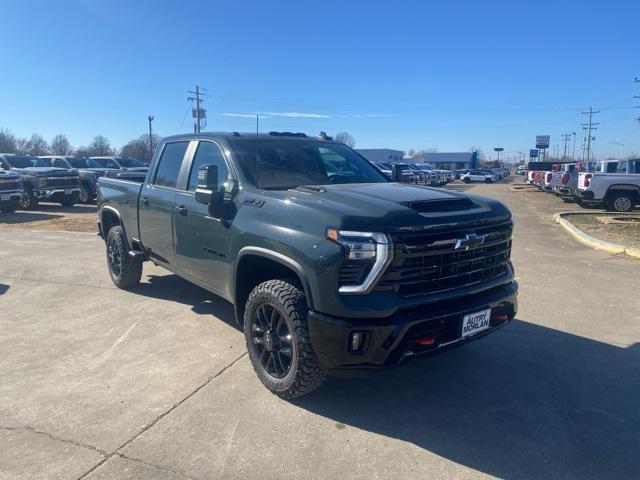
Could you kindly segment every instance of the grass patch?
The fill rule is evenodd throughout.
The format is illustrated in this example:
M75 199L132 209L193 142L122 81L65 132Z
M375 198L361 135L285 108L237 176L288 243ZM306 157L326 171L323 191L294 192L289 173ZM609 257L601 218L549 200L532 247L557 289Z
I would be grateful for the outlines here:
M604 223L597 218L604 217L603 213L595 213L593 214L585 214L565 215L564 218L588 234L599 239L626 246L636 248L640 248L640 222L618 223ZM624 215L610 215L621 217Z

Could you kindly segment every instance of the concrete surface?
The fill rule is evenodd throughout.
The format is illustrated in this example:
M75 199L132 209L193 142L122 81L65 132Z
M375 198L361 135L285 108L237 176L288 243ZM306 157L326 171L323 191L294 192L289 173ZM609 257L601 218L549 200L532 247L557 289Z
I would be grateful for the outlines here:
M244 353L243 337L233 324L231 305L160 269L146 264L142 284L131 293L114 289L107 275L102 241L91 234L27 231L0 227L0 478L176 479L241 478L263 479L302 478L536 478L613 479L640 478L640 298L638 294L639 262L579 245L552 220L554 212L567 208L561 201L543 193L510 191L510 184L451 187L496 196L513 208L516 224L513 257L521 289L519 319L492 336L446 354L393 367L368 380L331 379L318 393L287 403L268 393L258 382Z

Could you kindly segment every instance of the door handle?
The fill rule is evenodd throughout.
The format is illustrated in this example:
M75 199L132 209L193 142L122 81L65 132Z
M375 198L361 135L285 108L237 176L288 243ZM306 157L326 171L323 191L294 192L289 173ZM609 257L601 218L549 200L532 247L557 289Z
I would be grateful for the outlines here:
M182 205L181 206L177 206L175 207L179 214L185 216L187 215L188 211L186 207Z
M142 202L144 206L149 206L150 202L149 202L148 198L144 197L143 196Z

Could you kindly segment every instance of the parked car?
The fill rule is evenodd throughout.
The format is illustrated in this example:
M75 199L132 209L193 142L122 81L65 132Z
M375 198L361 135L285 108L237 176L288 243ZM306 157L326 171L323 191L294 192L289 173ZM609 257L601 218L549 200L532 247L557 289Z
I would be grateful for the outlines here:
M97 182L98 178L104 175L109 169L103 167L101 163L91 158L70 156L57 156L43 156L39 157L48 161L52 167L74 170L78 172L80 179L80 185L79 202L86 204L92 203L95 200L97 191Z
M23 194L23 187L20 175L14 172L4 170L0 170L0 212L5 213L10 213L16 211Z
M519 175L524 175L526 171L526 169L524 165L519 165L516 169L516 174Z
M417 355L456 346L491 333L515 317L517 288L510 259L512 227L511 213L503 204L488 198L389 182L376 168L344 144L300 135L270 134L209 133L180 135L162 139L143 182L100 177L99 232L105 240L108 271L117 288L131 288L140 281L143 262L149 260L230 301L235 306L236 320L243 328L250 360L265 388L286 399L316 390L329 374L358 374ZM342 161L344 174L331 174L325 164Z
M147 171L149 166L145 164L137 159L113 156L95 156L90 158L100 164L101 168L114 170Z
M462 176L461 178L464 183L479 182L491 183L496 181L496 177L491 173L487 171L479 170L473 170Z
M28 209L33 207L41 201L50 201L58 203L64 206L72 206L77 202L80 191L80 179L78 173L74 170L51 167L48 161L37 157L11 154L0 154L0 165L3 169L14 171L22 177L24 192L19 204L22 209Z
M578 199L581 204L603 204L607 210L618 212L627 212L633 210L640 201L640 160L617 161L616 173L586 172L580 172L578 178ZM601 169L609 166L602 165Z

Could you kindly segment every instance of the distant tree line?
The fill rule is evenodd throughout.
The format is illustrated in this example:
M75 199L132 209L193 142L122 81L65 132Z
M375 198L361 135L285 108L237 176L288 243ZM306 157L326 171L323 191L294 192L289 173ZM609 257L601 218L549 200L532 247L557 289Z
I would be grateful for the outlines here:
M0 127L0 153L11 153L36 156L45 155L103 156L116 155L133 158L149 162L153 153L149 144L149 136L144 134L128 142L120 148L112 147L108 139L102 135L98 135L86 146L73 147L64 133L54 136L49 143L40 134L34 133L29 139L16 136L6 129ZM152 140L154 148L160 143L160 136L154 135Z

